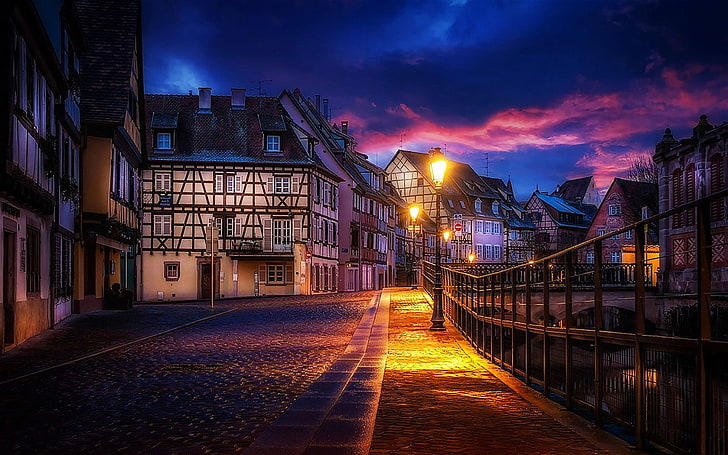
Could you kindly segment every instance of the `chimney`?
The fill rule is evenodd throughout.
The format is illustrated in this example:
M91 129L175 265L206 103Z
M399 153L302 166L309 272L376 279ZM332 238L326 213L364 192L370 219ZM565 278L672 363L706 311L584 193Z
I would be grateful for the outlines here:
M330 121L329 114L329 108L328 104L329 102L328 98L324 98L323 101L323 115L327 122Z
M199 88L199 112L206 113L211 113L211 88Z
M346 135L347 133L348 135L348 121L342 121L341 124L341 132Z
M236 110L243 110L245 107L245 99L246 89L237 89L233 88L231 91L231 109Z

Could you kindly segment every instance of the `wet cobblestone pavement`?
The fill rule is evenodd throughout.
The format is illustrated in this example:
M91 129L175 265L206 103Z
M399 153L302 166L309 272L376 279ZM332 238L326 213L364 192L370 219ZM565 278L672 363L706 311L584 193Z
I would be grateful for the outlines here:
M40 374L2 384L0 399L3 424L0 434L0 454L83 454L135 453L166 454L241 453L261 430L285 410L345 349L373 293L352 293L329 296L264 299L217 303L214 312L223 312L236 307L240 309L192 326ZM74 318L0 357L0 382L113 345L161 332L213 314L205 304L181 304L177 305L140 305L127 312L103 311Z
M217 302L213 311L207 302L138 306L128 311L104 311L76 316L0 356L0 410L3 424L0 430L0 454L190 454L300 455L479 454L635 454L623 442L587 426L581 419L551 404L479 356L447 321L445 332L429 332L431 308L422 290L388 289L380 293L367 292L308 297L302 296Z
M446 320L446 332L429 332L431 309L419 291L392 293L390 314L388 355L370 454L374 455L397 454L439 454L507 455L524 454L564 454L577 455L619 453L601 450L527 401L483 367L484 360L468 346L454 327Z

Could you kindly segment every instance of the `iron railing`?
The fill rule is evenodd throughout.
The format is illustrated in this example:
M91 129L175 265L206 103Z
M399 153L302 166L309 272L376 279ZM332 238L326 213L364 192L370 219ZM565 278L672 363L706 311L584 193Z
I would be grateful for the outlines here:
M527 264L487 272L481 269L443 266L443 306L447 317L482 355L550 398L562 402L567 409L581 412L601 427L608 423L628 429L627 440L638 447L660 446L679 453L728 454L728 266L724 262L726 246L724 233L728 221L710 219L711 203L726 203L728 190L706 197ZM645 226L657 223L663 236L669 236L669 217L688 210L696 211L694 230L694 268L680 270L680 276L692 277L690 283L660 283L672 276L674 251L666 241L661 242L657 284L652 282L653 272L645 255ZM636 244L634 261L628 264L607 264L602 261L602 243L612 235L631 231ZM428 262L423 269L425 290L431 294L435 265ZM577 262L588 251L594 252L594 264L584 264Z

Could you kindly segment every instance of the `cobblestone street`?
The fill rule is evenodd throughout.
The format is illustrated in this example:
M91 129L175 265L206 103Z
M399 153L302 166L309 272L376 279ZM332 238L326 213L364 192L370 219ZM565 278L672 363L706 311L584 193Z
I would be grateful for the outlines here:
M0 400L4 423L0 432L0 454L66 454L151 453L168 454L237 453L246 448L264 426L273 420L324 371L344 350L371 297L371 292L327 296L265 299L217 303L214 313L241 308L216 318L67 366L3 384ZM73 319L0 357L0 381L123 342L157 333L214 314L205 304L140 305L128 312L100 312Z
M381 291L307 297L288 297L219 302L213 311L206 302L165 305L141 304L128 311L103 311L74 317L0 357L0 404L4 424L0 432L0 454L215 454L276 455L553 454L569 453L573 455L639 453L627 450L626 443L588 426L586 422L539 396L479 356L447 321L445 332L429 331L431 307L422 290L388 289Z

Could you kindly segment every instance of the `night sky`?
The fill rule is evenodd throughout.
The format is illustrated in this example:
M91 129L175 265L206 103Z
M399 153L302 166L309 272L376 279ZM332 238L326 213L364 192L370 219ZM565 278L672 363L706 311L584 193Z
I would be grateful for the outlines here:
M398 148L424 152L439 145L448 158L469 163L479 174L512 180L518 198L526 199L535 188L549 192L566 179L594 175L600 188L605 189L614 177L623 177L637 155L651 155L665 128L671 127L677 140L689 136L702 113L715 125L728 121L728 0L666 0L268 0L264 1L186 0L143 0L145 92L183 94L210 86L214 95L230 95L230 88L247 88L250 95L278 96L282 90L300 88L305 96L328 98L332 121L348 120L361 152L383 168Z

